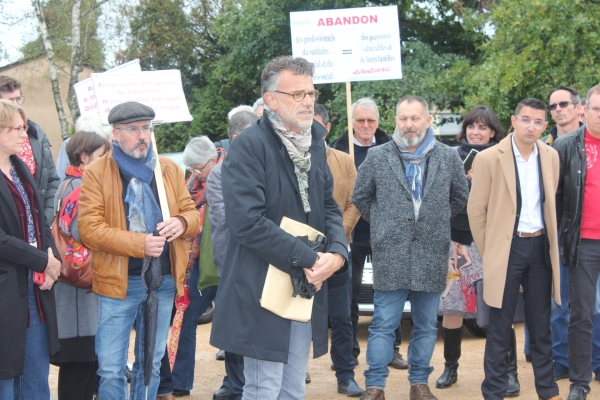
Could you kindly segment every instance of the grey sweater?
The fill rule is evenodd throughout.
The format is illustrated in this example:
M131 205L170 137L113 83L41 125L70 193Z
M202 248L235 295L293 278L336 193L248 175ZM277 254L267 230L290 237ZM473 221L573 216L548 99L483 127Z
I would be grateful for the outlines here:
M375 290L386 291L402 289L429 292L442 292L446 286L447 262L450 243L450 220L466 206L469 192L461 161L456 151L439 142L428 156L426 175L418 221L414 222L414 207L401 159L393 143L390 142L370 150L365 160L359 168L353 195L353 201L361 214L371 225L372 260Z

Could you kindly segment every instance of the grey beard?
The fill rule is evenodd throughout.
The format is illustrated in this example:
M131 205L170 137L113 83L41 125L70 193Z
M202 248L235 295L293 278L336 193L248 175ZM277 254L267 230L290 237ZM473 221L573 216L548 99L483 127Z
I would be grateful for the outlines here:
M406 148L410 148L418 146L421 143L425 136L426 131L421 131L412 138L410 139L407 138L401 134L398 134L398 139Z

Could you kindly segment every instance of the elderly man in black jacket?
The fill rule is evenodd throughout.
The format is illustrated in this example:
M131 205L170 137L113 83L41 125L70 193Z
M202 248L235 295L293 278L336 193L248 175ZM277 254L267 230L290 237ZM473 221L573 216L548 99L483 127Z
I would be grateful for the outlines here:
M367 400L383 400L389 364L393 356L394 331L399 324L406 299L411 295L413 326L408 353L410 392L410 400L435 400L428 387L428 378L433 369L430 364L437 336L437 321L440 296L446 285L447 264L450 245L450 220L466 206L469 192L462 163L456 151L436 140L430 127L432 119L425 100L414 95L400 99L397 106L396 129L391 142L370 150L359 169L352 200L366 221L371 223L371 234L374 298L374 314L370 329L366 356L369 369L365 373L367 389L360 399Z
M312 78L315 66L304 59L285 56L270 61L262 72L262 94L265 101L264 117L236 138L223 164L222 173L223 197L225 201L226 219L230 237L218 292L210 342L213 346L244 356L244 399L301 399L305 393L305 376L311 339L315 358L327 353L327 279L335 273L347 273L342 267L347 257L347 245L341 213L332 195L333 181L326 159L325 144L322 138L327 132L319 123L313 123L314 102L320 93L314 89ZM269 264L296 278L304 278L317 289L314 299L311 321L304 323L283 318L262 307L260 302ZM302 240L283 231L279 226L284 216L310 226L326 235L329 241L325 253L317 253Z
M557 219L561 233L559 247L562 260L568 269L570 323L568 329L569 375L571 386L568 400L585 400L590 391L592 340L592 321L595 308L596 288L600 271L600 209L598 205L600 197L600 85L596 85L588 91L586 102L586 125L571 133L558 138L552 147L559 153L560 163L559 182L556 195Z
M60 179L57 174L50 147L50 143L46 135L38 124L31 120L27 120L27 137L23 152L17 154L24 162L33 176L42 197L44 209L44 214L49 223L52 223L54 215L54 198L57 190L60 183ZM20 106L23 104L24 100L21 90L21 83L17 80L8 76L0 75L0 98L12 101Z

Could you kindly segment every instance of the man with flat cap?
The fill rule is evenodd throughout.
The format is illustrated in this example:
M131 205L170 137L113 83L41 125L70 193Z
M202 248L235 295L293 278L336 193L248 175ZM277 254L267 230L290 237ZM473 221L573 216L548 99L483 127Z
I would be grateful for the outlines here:
M131 399L156 398L159 381L159 366L165 350L174 295L183 295L183 281L188 259L188 251L184 239L197 233L199 226L199 215L186 188L182 170L171 159L157 156L151 144L153 109L138 102L127 102L114 106L107 118L113 129L112 151L87 167L82 181L79 208L79 227L82 240L94 253L93 292L100 296L98 328L94 345L98 356L100 381L99 398L105 400L127 398L127 384L124 372L126 364L130 334L134 321L136 322L136 357L131 386ZM136 319L139 310L143 310L147 291L141 277L143 261L147 256L160 258L162 282L158 290L158 307L155 351L152 356L154 367L146 398L143 369L144 350L143 318ZM159 161L171 217L163 222L154 170ZM152 236L155 229L159 231L159 236Z

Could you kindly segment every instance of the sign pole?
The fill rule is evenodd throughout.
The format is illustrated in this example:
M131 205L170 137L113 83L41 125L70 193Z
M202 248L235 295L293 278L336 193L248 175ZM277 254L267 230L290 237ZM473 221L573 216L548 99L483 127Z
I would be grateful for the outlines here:
M163 178L159 159L158 150L155 137L155 133L153 131L151 136L152 140L153 151L155 151L156 157L156 165L154 171L159 199L159 203L164 222L170 218L170 212Z
M353 135L352 112L351 107L352 103L351 88L351 82L347 80L346 85L346 97L347 109L348 137L349 153L352 159L354 163L354 150Z

